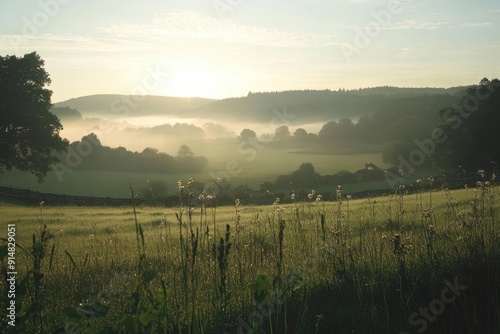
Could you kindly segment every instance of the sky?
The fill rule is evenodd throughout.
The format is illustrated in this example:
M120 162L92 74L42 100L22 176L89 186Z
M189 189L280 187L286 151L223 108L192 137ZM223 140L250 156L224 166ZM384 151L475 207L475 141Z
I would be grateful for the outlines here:
M81 96L96 94L133 94L222 98L244 96L249 92L301 89L353 89L386 85L405 87L448 87L478 83L484 76L491 79L500 77L500 3L496 0L289 0L201 0L189 1L143 0L120 1L116 0L18 0L0 3L0 55L22 55L35 51L45 60L45 67L51 78L52 101L57 102Z

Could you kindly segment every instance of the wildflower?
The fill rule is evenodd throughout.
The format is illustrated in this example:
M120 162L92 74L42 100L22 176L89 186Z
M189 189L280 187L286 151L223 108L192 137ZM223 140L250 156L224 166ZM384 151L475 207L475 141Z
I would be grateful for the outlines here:
M417 179L416 182L417 185L420 186L422 181L421 179Z
M313 195L315 195L315 190L312 190L311 193Z
M311 193L308 194L308 199L311 200L312 200L313 196L315 196Z
M322 199L322 195L318 195L316 199L316 202L320 202Z
M422 218L426 218L427 219L431 217L432 213L432 209L425 209L427 210L423 210L421 214Z
M493 182L496 178L496 174L494 173L493 173L491 179Z
M399 171L398 171L400 176L403 177L404 173L403 169L399 169Z
M184 187L181 180L178 180L177 185L177 186L178 191L182 191L180 190L184 189Z
M235 201L235 206L239 206L240 205L240 201L241 200L237 199Z
M342 196L342 190L341 185L338 185L336 191L336 197L339 198Z
M284 213L285 209L282 207L280 207L276 209L275 212L276 214L280 214Z
M224 180L220 177L219 176L216 180L217 183L222 183L223 181Z
M292 193L291 196L291 200L295 200L295 193Z
M346 197L348 200L353 198L352 197L351 195L347 195Z
M428 184L432 186L434 182L434 177L432 176L428 177L427 180Z
M485 170L478 170L477 173L479 175L484 179L486 175L485 172Z
M393 236L392 240L394 248L393 249L393 253L397 255L400 255L405 253L410 249L409 245L405 244L399 234L397 234ZM406 241L410 240L407 237Z
M200 194L198 197L198 200L201 202L203 202L205 198L204 194Z
M194 183L194 179L192 178L190 178L187 183L188 187L193 185Z

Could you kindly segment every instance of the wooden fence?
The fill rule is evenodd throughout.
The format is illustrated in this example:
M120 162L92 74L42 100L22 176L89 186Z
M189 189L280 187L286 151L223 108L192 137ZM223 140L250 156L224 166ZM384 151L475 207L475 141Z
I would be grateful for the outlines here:
M131 198L93 197L89 196L80 196L60 194L43 193L36 191L31 191L28 189L22 189L0 186L0 199L11 199L31 203L37 203L43 202L47 204L58 205L102 206L132 206L133 202ZM476 182L482 179L477 175L467 175L461 178L452 178L436 177L434 188L438 189L445 185L450 189L456 189L463 188L466 183L469 187L474 187ZM134 198L135 205L154 205L173 206L178 205L178 196L169 196L166 198L151 199L139 198ZM360 198L382 196L394 193L394 189L381 189L377 190L367 190L351 194L353 198ZM233 198L221 198L217 201L219 205L230 205L235 202ZM269 199L266 194L265 200L264 197L260 199L254 198L254 204L269 204ZM410 185L406 187L406 193L414 193L419 189L414 185Z
M32 191L28 189L20 189L0 186L0 199L13 199L33 203L31 202L38 203L43 202L47 204L70 205L93 206L126 206L124 205L132 206L133 203L131 198L122 198L100 197L80 196L60 194L43 193L36 191ZM157 204L154 200L150 199L136 198L134 203L139 204L153 205Z

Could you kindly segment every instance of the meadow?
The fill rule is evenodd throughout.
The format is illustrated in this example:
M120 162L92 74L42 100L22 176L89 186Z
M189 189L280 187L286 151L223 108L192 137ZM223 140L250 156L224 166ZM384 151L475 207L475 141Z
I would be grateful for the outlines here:
M266 181L274 181L279 174L288 174L294 171L305 161L312 162L319 174L333 174L342 170L347 170L353 172L364 167L365 162L371 162L382 168L387 167L382 161L380 153L372 153L341 155L296 153L289 152L285 150L265 149L257 154L255 159L250 162L246 160L247 156L238 154L237 147L229 152L212 152L207 170L198 174L180 174L121 172L109 171L80 170L76 169L69 173L63 173L59 179L54 172L49 172L44 182L39 184L36 177L26 172L7 172L0 177L0 185L28 189L42 192L88 196L105 196L121 198L129 197L128 184L132 183L137 190L147 186L147 180L153 181L160 180L171 186L167 191L171 194L176 194L175 183L180 179L186 180L191 177L197 180L208 181L223 175L227 172L227 165L229 161L236 161L241 170L238 174L231 177L231 183L234 187L245 183L251 188L258 190L260 185ZM372 189L385 188L387 184L383 183L379 185L363 185L355 189Z
M489 181L478 182L475 188L459 190L433 189L431 178L420 182L418 191L409 195L401 185L391 196L353 200L342 188L337 190L336 201L324 202L319 192L311 191L306 201L298 201L291 194L292 204L283 204L271 198L268 206L242 205L236 198L234 206L218 207L216 198L208 194L192 194L190 187L193 183L177 184L182 205L170 208L141 206L128 208L53 206L42 203L37 207L1 202L1 231L7 231L7 224L16 224L18 282L16 299L18 303L16 333L388 333L500 333L500 249L498 189ZM2 315L1 324L3 333L13 332ZM6 276L6 247L2 244L3 271ZM7 301L3 293L0 308L5 311ZM7 289L3 278L1 289Z

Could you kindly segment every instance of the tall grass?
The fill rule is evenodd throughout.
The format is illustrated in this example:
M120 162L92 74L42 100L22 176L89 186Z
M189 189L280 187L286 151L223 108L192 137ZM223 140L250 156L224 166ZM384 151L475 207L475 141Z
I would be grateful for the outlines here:
M292 204L283 204L276 200L268 206L255 207L236 199L234 207L218 207L216 194L198 193L193 189L193 180L178 183L179 206L168 210L134 206L131 210L98 208L90 209L46 207L36 215L41 221L33 220L33 209L2 204L8 223L14 221L25 231L19 233L18 242L24 251L19 251L20 303L18 328L12 329L1 319L2 332L51 333L232 333L240 332L293 333L379 333L420 332L424 325L427 333L498 333L500 329L500 290L496 279L500 274L500 237L498 227L498 187L485 177L474 189L455 191L433 189L432 181L420 182L416 194L409 194L400 186L393 196L355 200L338 188L335 202L325 202L313 191L301 202L291 191ZM418 313L440 297L446 283L456 281L468 287L439 314L428 319ZM24 232L34 228L38 230L30 240ZM67 212L82 216L77 224ZM0 306L5 309L6 298L2 297ZM2 275L6 274L4 258ZM2 289L6 287L2 276Z

